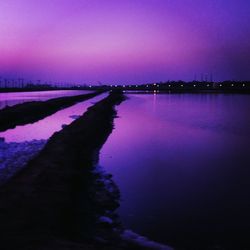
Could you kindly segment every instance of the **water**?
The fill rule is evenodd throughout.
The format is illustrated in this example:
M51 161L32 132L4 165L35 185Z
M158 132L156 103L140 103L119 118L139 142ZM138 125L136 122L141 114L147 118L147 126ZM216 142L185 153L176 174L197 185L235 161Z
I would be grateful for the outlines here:
M54 133L61 130L63 125L67 125L71 123L77 116L81 115L86 111L88 107L92 106L94 103L99 101L107 96L109 94L105 93L88 100L78 103L72 106L59 111L50 116L49 116L34 123L20 126L15 127L17 128L7 130L3 132L0 132L0 137L4 137L6 142L19 142L35 140L45 140L49 138Z
M69 90L55 90L51 91L44 91L24 92L18 92L4 93L0 93L0 109L2 109L7 106L11 106L22 103L30 101L45 101L54 98L66 96L71 96L85 94L92 92L90 91Z
M248 240L250 231L250 139L250 118L249 114L250 104L250 95L196 94L178 94L138 95L129 95L130 99L121 104L117 109L119 118L115 119L115 128L102 150L100 156L100 165L104 166L113 176L121 191L121 206L118 211L125 227L133 230L154 240L182 249L232 249L250 249L242 246L250 247Z

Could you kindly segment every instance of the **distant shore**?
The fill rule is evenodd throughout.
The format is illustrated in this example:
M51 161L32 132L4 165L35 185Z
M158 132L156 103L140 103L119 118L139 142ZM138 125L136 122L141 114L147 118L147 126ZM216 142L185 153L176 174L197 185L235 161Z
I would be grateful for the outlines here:
M116 84L88 85L79 85L72 87L58 87L46 85L42 85L36 86L37 85L32 85L28 87L18 88L0 88L0 92L13 92L34 91L73 90L83 90L106 91L114 90L133 91L147 91L151 92L154 91L158 91L164 93L245 93L250 94L250 81L235 81L213 82L203 82L195 81L191 82L175 81L169 81L167 82L154 83L146 84L135 84L127 85L129 84L121 85Z

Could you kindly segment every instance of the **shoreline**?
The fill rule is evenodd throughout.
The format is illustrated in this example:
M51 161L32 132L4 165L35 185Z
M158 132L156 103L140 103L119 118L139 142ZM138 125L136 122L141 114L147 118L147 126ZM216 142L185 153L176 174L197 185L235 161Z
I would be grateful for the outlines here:
M215 82L213 81L192 81L186 82L181 80L179 81L172 81L153 83L121 85L115 84L94 85L82 86L81 85L70 87L57 87L45 85L38 86L34 85L30 87L20 88L21 87L11 88L0 88L0 93L13 92L23 92L42 91L65 90L74 90L103 91L133 91L150 92L159 91L163 93L215 93L246 94L250 94L250 81L233 81L231 80Z

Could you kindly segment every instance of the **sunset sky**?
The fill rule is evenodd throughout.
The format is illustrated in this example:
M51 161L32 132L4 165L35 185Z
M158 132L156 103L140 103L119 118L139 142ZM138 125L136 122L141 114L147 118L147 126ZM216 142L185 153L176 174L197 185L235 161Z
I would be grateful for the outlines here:
M250 80L250 1L244 0L0 0L0 76L12 78L22 77L26 79L62 81L76 81L82 83L95 83L99 81L103 83L140 83L170 80L193 80L196 73L199 80L202 73L213 74L215 80Z

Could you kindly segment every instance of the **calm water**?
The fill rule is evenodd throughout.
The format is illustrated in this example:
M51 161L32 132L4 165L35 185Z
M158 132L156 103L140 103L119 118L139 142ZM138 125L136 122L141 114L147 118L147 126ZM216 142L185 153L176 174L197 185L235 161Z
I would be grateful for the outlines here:
M121 104L117 109L119 117L115 121L115 129L102 149L100 157L100 165L104 166L113 176L121 191L121 205L119 213L125 226L154 240L182 249L245 249L250 249L249 237L250 231L250 120L249 112L250 108L250 96L246 95L198 94L172 94L170 95L129 95L130 99Z
M94 103L99 101L107 96L109 94L105 93L93 98L76 104L72 106L59 111L50 116L49 116L34 123L21 126L17 126L16 128L7 130L3 132L0 132L0 137L4 137L6 142L19 142L35 140L48 139L53 133L61 130L63 125L67 125L71 123L77 116L81 115L86 111L88 107L92 106Z
M54 98L65 96L72 96L77 95L90 93L91 91L68 90L55 90L53 91L44 91L24 92L18 92L4 93L0 93L0 109L1 109L8 105L8 106L12 106L17 104L26 102L31 101L45 101L49 99Z

